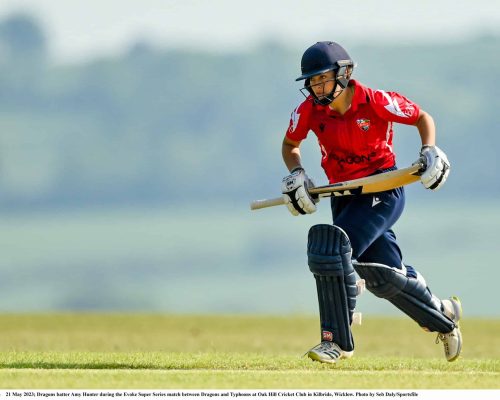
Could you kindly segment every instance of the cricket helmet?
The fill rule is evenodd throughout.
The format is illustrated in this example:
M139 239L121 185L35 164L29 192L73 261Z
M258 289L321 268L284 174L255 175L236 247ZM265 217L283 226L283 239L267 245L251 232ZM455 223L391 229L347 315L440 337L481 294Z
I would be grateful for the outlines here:
M322 41L310 46L303 54L301 62L301 70L302 74L295 81L305 80L305 87L313 96L317 103L325 105L333 101L333 93L338 85L344 89L347 85L349 81L350 71L354 68L355 64L347 52L342 46L335 42L329 41ZM326 96L321 100L316 97L309 86L309 79L314 76L329 71L334 71L336 76L335 81L335 87L333 92Z

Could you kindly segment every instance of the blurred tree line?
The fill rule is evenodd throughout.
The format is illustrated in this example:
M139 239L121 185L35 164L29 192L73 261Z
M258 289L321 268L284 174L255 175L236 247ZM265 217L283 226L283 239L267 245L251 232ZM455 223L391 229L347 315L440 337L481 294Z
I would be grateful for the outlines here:
M291 112L302 99L294 79L299 72L302 49L289 48L273 41L232 53L220 53L156 48L144 41L135 42L121 57L98 59L75 65L55 65L51 62L49 48L43 27L29 15L17 14L0 21L0 206L5 209L36 207L131 204L138 205L215 201L250 200L258 194L278 193L281 176L286 172L281 162L280 145ZM498 113L500 84L500 37L484 36L453 44L344 44L359 65L354 77L371 87L399 91L415 101L434 116L439 130L439 145L449 154L453 170L449 185L442 195L466 197L484 193L491 197L500 196L499 163L496 151L500 148ZM397 150L406 162L416 158L419 148L415 133L410 145L405 143Z

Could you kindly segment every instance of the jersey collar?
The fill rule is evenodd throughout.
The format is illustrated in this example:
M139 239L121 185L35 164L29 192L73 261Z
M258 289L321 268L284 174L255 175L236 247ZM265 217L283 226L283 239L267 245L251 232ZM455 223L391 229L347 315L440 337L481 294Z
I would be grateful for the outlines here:
M355 112L358 108L360 104L364 104L368 102L368 99L366 91L364 86L357 81L355 80L350 80L348 85L354 87L354 95L352 100L350 110L349 108L348 112Z

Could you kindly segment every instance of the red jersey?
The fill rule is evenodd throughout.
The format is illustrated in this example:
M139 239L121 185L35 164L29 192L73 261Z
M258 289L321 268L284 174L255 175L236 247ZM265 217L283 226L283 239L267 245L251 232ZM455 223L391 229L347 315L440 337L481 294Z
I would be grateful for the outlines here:
M398 93L371 89L354 80L350 80L349 85L355 90L350 107L344 115L332 110L327 106L316 105L311 95L293 111L286 135L291 140L300 141L306 138L310 130L316 134L322 154L322 160L321 164L331 184L332 183L364 177L372 174L378 170L393 167L395 163L395 155L393 151L393 122L412 125L417 121L420 110L419 106Z

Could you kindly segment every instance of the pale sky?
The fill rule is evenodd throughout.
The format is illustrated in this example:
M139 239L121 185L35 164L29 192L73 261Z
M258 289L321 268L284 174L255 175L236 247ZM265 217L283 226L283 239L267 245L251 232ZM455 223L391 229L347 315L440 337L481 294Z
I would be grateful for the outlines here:
M0 0L0 19L16 11L27 11L39 17L47 33L52 54L57 62L75 62L106 54L118 54L126 50L129 45L141 37L159 46L186 46L211 50L243 50L268 37L284 42L291 47L304 48L319 40L331 40L355 42L386 41L396 42L421 41L454 41L473 35L500 33L500 0L353 0L349 1L307 0L253 0L249 1L227 0Z

